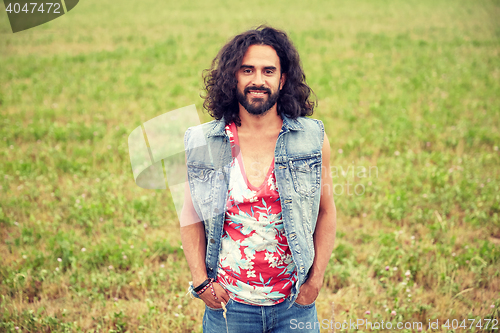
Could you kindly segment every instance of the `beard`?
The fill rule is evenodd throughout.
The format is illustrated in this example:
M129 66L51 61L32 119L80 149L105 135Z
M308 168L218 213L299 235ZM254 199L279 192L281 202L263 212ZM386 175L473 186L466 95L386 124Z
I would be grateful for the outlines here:
M270 89L262 87L246 87L242 94L237 88L237 99L240 104L251 114L256 115L261 115L265 113L269 110L276 104L280 94L280 90L277 90L273 95ZM264 98L257 98L249 97L250 90L254 90L265 91L268 97L267 101L264 101ZM253 99L253 101L250 100Z

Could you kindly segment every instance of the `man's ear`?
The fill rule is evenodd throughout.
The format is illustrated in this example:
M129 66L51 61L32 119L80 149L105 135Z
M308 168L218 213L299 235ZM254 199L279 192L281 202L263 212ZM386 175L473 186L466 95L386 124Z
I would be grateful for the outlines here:
M280 79L280 90L282 89L286 81L286 73L282 73Z

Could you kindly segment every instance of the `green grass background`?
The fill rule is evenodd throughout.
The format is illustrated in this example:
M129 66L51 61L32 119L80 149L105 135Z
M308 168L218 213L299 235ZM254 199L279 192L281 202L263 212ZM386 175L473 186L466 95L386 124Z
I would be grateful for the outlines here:
M319 320L362 320L422 323L426 332L430 321L474 320L474 327L457 331L497 331L477 325L479 319L500 317L500 167L500 4L499 0L457 1L257 1L247 2L212 1L136 1L84 0L62 18L13 35L3 6L0 16L0 332L138 332L200 332L204 304L185 295L190 275L180 244L178 220L168 191L141 190L133 181L126 138L133 129L153 117L195 103L204 122L210 119L202 110L202 73L225 42L234 35L264 22L287 31L300 52L308 82L320 102L313 117L324 121L332 150L331 162L338 214L337 241L317 304Z

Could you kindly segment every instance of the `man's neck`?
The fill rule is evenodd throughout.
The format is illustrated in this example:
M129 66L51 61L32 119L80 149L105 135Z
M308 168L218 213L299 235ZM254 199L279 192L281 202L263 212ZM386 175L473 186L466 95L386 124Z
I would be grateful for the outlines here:
M276 105L275 105L263 115L254 115L249 113L243 106L239 105L239 114L241 122L241 126L238 130L239 132L252 133L267 133L275 131L278 132L281 128L283 123L282 118L278 115Z

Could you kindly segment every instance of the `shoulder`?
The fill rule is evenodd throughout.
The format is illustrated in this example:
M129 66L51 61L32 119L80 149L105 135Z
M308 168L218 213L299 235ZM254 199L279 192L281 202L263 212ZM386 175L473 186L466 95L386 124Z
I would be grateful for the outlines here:
M184 142L186 150L187 149L195 148L206 144L207 141L210 134L220 128L220 127L224 128L224 120L212 120L212 121L188 128L185 133L184 138Z
M310 118L304 117L298 117L297 120L302 125L304 130L307 134L308 137L312 139L313 138L318 140L320 145L322 146L324 141L325 133L324 125L322 121L317 119Z
M324 135L324 126L322 121L317 119L310 118L304 117L298 117L296 120L303 126L306 131L319 131L319 134Z
M288 152L295 156L295 155L299 156L311 154L321 154L322 148L324 144L324 139L325 133L323 124L320 120L303 117L298 117L290 123L294 124L290 128L292 129L291 134L287 136Z

